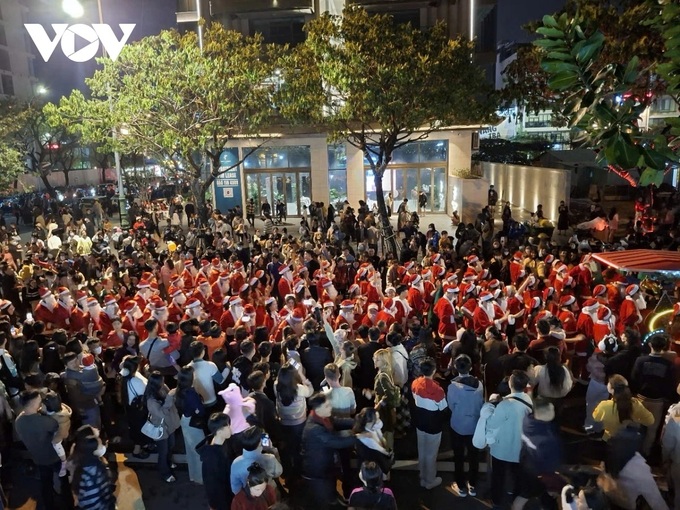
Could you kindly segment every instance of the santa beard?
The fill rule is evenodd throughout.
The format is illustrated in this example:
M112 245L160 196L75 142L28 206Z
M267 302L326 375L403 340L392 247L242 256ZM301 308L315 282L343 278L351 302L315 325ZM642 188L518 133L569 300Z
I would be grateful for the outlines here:
M231 307L231 311L232 315L235 319L235 320L239 320L242 317L243 313L243 307L235 305Z
M164 311L160 312L154 312L153 314L153 318L154 318L161 323L165 323L168 319L168 313L167 311Z
M349 324L353 324L355 321L355 319L353 311L341 311L340 314Z
M495 319L495 315L494 304L489 301L485 301L487 302L483 302L479 305L482 309L487 315L490 320L494 320Z
M647 304L645 299L640 293L634 300L635 303L639 311L645 310L647 308Z

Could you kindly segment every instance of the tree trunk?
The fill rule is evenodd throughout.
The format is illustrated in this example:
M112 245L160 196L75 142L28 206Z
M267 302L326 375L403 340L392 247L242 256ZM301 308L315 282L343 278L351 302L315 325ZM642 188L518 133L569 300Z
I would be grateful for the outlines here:
M55 191L53 187L49 181L46 174L40 171L39 175L41 180L50 194L52 196L56 196Z
M67 188L70 184L70 176L69 178L70 171L65 169L63 170L64 176L65 185Z
M384 197L383 190L382 179L384 174L385 168L379 170L374 169L374 181L376 192L376 198L380 217L382 224L382 228L384 239L388 252L392 252L395 257L399 258L399 249L396 237L391 226L390 219L387 214L387 209Z

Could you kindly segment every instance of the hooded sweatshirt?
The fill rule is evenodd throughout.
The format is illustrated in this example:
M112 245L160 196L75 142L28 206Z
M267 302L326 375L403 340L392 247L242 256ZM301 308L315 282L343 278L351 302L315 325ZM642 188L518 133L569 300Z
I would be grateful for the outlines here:
M480 411L484 401L483 387L479 380L473 376L469 375L462 375L452 380L447 391L447 397L448 405L452 412L450 423L451 428L457 433L464 436L473 435L480 415Z
M412 391L415 403L415 412L413 416L414 423L418 430L431 434L438 434L442 432L444 420L445 412L447 405L444 392L440 385L431 379L421 376L412 382Z

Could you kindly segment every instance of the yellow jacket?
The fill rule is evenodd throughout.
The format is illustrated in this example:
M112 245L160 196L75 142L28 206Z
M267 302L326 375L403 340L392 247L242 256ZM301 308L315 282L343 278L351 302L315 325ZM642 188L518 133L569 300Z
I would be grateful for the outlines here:
M610 399L602 402L593 410L593 418L595 421L602 422L605 430L604 431L603 439L607 440L616 434L622 424L619 420L618 412L614 400ZM631 420L636 423L646 426L652 425L654 421L652 413L646 409L642 403L636 398L632 398L632 405Z

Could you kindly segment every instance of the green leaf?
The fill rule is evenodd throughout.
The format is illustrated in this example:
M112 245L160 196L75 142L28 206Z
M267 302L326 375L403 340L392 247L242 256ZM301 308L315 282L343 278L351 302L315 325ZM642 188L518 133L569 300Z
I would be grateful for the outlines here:
M535 46L547 49L564 50L566 51L567 49L566 43L562 40L544 39L538 39L532 42Z
M552 59L564 61L572 61L573 59L572 55L568 53L562 52L552 51L548 53L547 58Z
M561 30L555 28L543 26L544 27L539 27L536 31L536 33L550 38L563 38L566 34Z
M605 38L603 34L598 31L593 34L587 41L587 42L580 50L576 56L577 61L584 64L589 63L592 58L602 49L604 42Z
M555 28L559 28L557 21L553 16L549 15L544 15L542 19L543 25L547 27Z
M641 156L640 147L633 143L630 138L622 134L618 134L613 140L612 147L612 158L608 157L611 163L617 164L624 169L628 170L637 166Z
M577 83L579 78L578 73L571 71L562 71L552 76L548 82L548 86L554 90L558 91L565 90L571 87Z
M623 77L623 82L626 84L634 84L638 77L639 58L635 55L629 62L625 70Z
M664 155L657 151L652 149L643 148L642 150L644 161L648 168L651 168L657 170L664 170L669 162L667 158Z
M577 73L580 71L579 67L573 64L561 61L546 61L541 62L541 68L545 71L550 74L556 74L567 71Z

